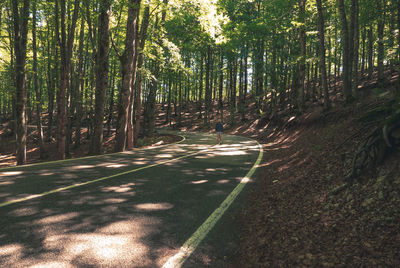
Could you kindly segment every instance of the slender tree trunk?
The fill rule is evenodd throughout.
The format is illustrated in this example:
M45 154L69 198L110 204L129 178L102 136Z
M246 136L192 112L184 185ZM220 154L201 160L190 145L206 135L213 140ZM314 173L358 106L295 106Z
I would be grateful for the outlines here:
M150 82L150 89L146 105L145 116L147 118L146 123L147 121L147 127L146 132L147 136L151 137L154 135L155 127L155 121L156 101L157 91L159 86L160 70L160 60L158 56L154 61L153 70L153 76ZM163 7L161 15L161 22L158 27L163 28L166 17L166 15L168 0L163 0ZM162 40L164 37L162 31L160 32L156 32L155 41L162 47ZM157 22L155 27L157 29Z
M132 81L133 69L137 66L134 66L135 58L138 54L135 54L135 46L137 46L137 31L140 8L141 0L130 0L130 5L128 11L127 29L126 33L125 46L125 50L123 55L121 59L122 67L122 86L119 98L118 111L118 115L116 139L115 152L124 151L126 148L126 140L129 108L130 98L132 87Z
M19 11L18 5L20 1L14 0L12 3L12 7L14 31L14 43L15 65L15 76L16 98L15 108L16 116L16 139L17 147L16 156L18 165L26 164L26 140L27 136L26 115L26 103L27 99L26 84L26 63L27 41L29 10L29 0L24 0L22 9Z
M343 67L343 92L345 99L346 103L350 103L352 98L351 93L351 70L352 64L350 52L350 39L349 35L348 26L345 10L344 0L337 0L340 17L342 28L342 33Z
M84 79L85 74L84 65L84 57L83 53L84 45L84 35L85 21L83 17L81 20L81 25L79 37L78 54L78 60L79 58L78 66L76 72L76 79L75 83L76 95L77 99L76 102L77 108L76 106L75 129L75 140L74 145L76 149L80 146L81 134L81 123L83 115L83 101Z
M319 21L318 26L319 36L318 34L319 40L319 53L320 70L321 74L322 84L324 95L324 108L329 110L330 106L328 88L327 78L326 74L325 53L326 53L325 48L324 22L323 9L322 4L322 0L316 0L317 4L318 16Z
M300 53L299 69L299 73L298 78L299 79L297 101L299 112L302 113L304 112L304 105L305 75L306 45L306 41L305 18L305 12L306 0L300 0L299 3L299 12L300 20L302 23L299 30Z
M138 52L138 56L136 85L135 110L135 120L133 140L134 142L134 146L137 146L137 141L141 127L142 100L142 75L143 77L142 68L144 59L143 58L143 50L144 50L147 33L150 17L150 8L148 4L144 9L143 17L142 22L140 29L140 42Z
M111 134L111 128L113 120L114 103L115 87L116 66L115 61L114 60L110 78L111 84L111 90L110 95L108 112L107 123L107 136L108 138Z
M359 57L359 5L358 0L352 0L352 9L351 7L352 19L353 23L352 24L353 39L351 41L353 45L352 60L353 61L352 66L352 74L353 78L352 87L352 94L354 98L357 98L358 92L359 75L358 73L359 67L358 69Z
M397 4L397 28L399 34L400 32L400 1L398 1ZM396 87L396 92L399 97L400 93L400 64L398 64L398 70L397 70L399 75L398 80ZM398 43L398 47L400 47L400 34L397 35L398 39L397 41ZM400 52L399 50L397 57L399 57L396 59L400 60Z
M109 46L109 31L110 7L111 3L110 0L102 0L100 2L98 34L98 46L96 58L96 93L95 104L94 127L94 135L92 136L91 149L91 153L96 154L102 154L103 129L104 113L105 98L108 86Z
M377 0L379 16L378 19L378 25L377 29L378 39L378 53L377 57L378 69L378 81L381 86L383 85L384 77L384 66L383 62L384 58L384 37L385 17L385 1L383 0Z
M36 28L36 1L33 1L32 22L32 39L33 61L33 65L32 67L34 79L34 85L36 96L37 123L38 138L39 142L40 154L40 159L44 159L46 155L44 146L43 135L42 120L41 109L42 111L41 102L41 94L39 88L38 74L37 51Z
M372 26L370 26L368 30L368 78L371 79L372 79L373 71L374 67L373 56L374 51L373 50L373 37Z
M199 120L202 116L202 110L203 102L202 98L203 92L203 85L204 67L204 63L203 65L204 59L203 52L201 52L200 67L199 87L198 102L197 104L199 113Z
M362 48L361 65L361 73L363 76L363 74L365 70L365 54L366 38L366 28L364 28L362 32Z
M223 76L224 72L223 67L223 63L224 59L223 54L223 50L221 47L220 51L220 55L219 74L219 84L218 103L218 108L221 114L221 120L223 117L223 80Z
M210 76L211 66L211 62L212 52L210 44L207 48L206 66L205 85L205 111L204 124L207 126L211 125L210 124L210 113L209 115L211 108L211 93L212 95L211 89Z
M57 95L58 117L58 159L65 159L66 133L66 89L69 81L70 69L70 65L74 40L75 30L78 15L80 0L75 0L73 14L72 18L71 23L68 28L68 33L67 33L65 17L66 18L66 0L60 0L61 12L60 16L61 22L61 40L59 40L61 55L61 61L60 72L61 76L60 83L60 87ZM56 0L56 19L58 24L58 0Z

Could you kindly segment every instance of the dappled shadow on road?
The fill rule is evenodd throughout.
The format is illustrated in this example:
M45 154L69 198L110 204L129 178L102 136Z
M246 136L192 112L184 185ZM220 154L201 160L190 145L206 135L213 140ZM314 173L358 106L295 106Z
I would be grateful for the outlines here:
M154 151L149 150L136 155L128 153L100 159L88 159L78 162L63 163L55 167L41 166L9 171L2 171L0 178L0 202L6 201L31 194L37 194L73 183L92 180L99 177L150 165L155 166L132 173L127 173L111 179L76 187L0 208L0 267L55 267L156 267L161 266L170 256L174 255L184 242L233 189L254 163L258 150L254 144L245 144L241 146L218 146L185 144L161 149ZM175 157L191 154L197 151L201 153L192 156L158 165Z

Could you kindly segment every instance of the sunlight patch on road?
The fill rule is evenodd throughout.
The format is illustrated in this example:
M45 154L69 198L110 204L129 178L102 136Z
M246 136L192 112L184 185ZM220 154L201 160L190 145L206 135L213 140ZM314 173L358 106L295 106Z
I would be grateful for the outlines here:
M63 222L70 220L76 217L78 217L79 214L75 212L74 213L70 213L58 215L51 216L43 218L37 221L37 224L43 225L52 224L56 223Z
M159 154L155 156L153 157L155 158L171 158L174 156L171 154Z
M48 176L55 175L55 173L49 172L45 173L42 173L39 175L44 176Z
M189 183L194 184L203 184L208 182L208 180L200 180L198 181L192 181Z
M124 193L131 191L132 189L135 185L135 183L128 183L118 186L114 186L106 187L101 191L105 192L109 192Z
M124 164L110 164L112 165L107 165L106 168L116 168L125 167L128 165Z
M136 205L135 204L135 208L139 210L150 211L166 210L170 209L174 207L175 206L169 203L145 203Z
M45 262L41 263L31 266L28 267L30 268L55 268L72 267L65 262L61 262L51 261L49 262Z
M0 256L12 255L16 255L20 254L23 248L22 245L18 244L8 244L10 245L0 246Z
M15 176L23 174L23 171L10 171L8 172L2 172L1 171L0 176Z
M78 165L76 166L71 166L66 168L66 169L71 170L76 170L87 169L97 167L93 165Z

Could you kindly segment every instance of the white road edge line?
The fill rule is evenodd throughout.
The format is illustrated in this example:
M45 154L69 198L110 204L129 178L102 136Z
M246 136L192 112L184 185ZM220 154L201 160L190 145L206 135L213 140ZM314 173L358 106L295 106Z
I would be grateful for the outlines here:
M193 234L183 245L180 249L179 252L170 258L168 260L161 268L177 268L181 267L207 235L226 211L231 205L249 181L261 162L263 155L263 147L257 142L259 149L259 155L254 165L246 175L234 189L221 204L206 220Z

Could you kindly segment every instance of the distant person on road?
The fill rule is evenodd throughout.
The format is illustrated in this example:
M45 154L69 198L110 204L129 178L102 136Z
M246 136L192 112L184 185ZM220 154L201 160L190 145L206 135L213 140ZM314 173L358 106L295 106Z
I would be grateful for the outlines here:
M215 130L217 135L217 140L218 144L222 144L222 137L223 129L223 125L221 121L218 121L216 124Z

